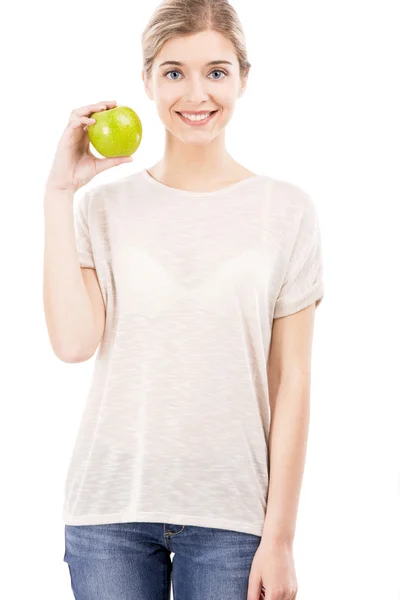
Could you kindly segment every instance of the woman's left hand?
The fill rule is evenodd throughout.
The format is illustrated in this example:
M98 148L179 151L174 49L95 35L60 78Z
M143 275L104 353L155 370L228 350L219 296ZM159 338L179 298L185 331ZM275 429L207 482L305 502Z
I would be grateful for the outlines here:
M295 600L297 595L297 580L295 570L292 545L284 543L272 542L262 539L258 548L254 556L249 577L247 600Z

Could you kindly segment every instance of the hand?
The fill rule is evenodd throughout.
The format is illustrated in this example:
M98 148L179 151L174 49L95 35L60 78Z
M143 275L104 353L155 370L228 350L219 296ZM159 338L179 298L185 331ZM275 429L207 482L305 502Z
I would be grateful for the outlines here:
M250 573L247 600L295 600L297 595L297 582L294 563L292 545L278 542L272 542L262 539L253 559Z
M98 159L90 150L90 143L87 131L88 125L93 124L96 120L91 118L91 114L116 107L115 101L105 101L74 109L71 113L68 123L58 143L52 166L47 180L46 187L52 189L70 190L75 193L79 188L88 183L99 173L109 168L132 161L132 157L118 157Z

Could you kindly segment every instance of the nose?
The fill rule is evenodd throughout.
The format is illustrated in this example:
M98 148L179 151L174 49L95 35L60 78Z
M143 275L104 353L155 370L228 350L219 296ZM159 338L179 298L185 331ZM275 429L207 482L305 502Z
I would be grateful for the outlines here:
M204 80L202 76L193 76L192 78L188 78L186 97L187 101L196 105L200 105L204 101L208 101L209 95L207 89L207 84Z

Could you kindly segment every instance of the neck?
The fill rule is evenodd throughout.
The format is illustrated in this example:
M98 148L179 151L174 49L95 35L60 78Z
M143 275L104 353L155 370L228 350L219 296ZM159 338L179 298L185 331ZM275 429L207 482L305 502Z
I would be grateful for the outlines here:
M173 187L201 188L206 180L211 186L215 181L216 185L222 180L229 180L231 175L237 170L237 164L226 150L225 145L225 134L224 130L208 144L192 144L183 142L166 129L164 156L153 168L154 173L159 180Z

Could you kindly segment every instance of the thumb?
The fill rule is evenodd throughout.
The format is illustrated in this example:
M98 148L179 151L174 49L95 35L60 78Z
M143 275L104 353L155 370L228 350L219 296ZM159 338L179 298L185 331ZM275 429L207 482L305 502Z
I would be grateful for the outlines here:
M133 158L130 156L126 157L113 157L101 159L97 159L97 167L98 173L106 170L110 168L115 167L121 164L132 162Z

